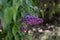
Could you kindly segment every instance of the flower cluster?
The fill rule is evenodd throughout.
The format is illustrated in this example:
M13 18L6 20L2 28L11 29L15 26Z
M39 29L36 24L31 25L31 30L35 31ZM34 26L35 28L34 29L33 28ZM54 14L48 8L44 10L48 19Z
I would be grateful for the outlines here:
M23 28L22 26L20 30L23 32L26 32L27 30L27 29L24 25Z
M23 22L27 24L28 25L35 25L41 23L43 23L43 19L42 18L38 18L30 15L26 15L24 19L23 18Z

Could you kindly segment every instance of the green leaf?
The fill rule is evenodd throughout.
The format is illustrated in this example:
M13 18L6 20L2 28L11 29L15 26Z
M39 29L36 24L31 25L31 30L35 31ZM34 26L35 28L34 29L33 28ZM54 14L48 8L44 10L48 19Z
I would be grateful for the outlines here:
M13 0L13 5L16 5L17 0Z
M13 14L13 18L14 22L16 22L16 18L18 9L20 5L20 0L19 1L17 0L13 0L13 4L12 8Z
M18 9L14 6L12 7L11 8L11 9L13 13L12 12L13 16L13 21L16 22L17 10Z
M25 33L23 32L21 32L20 35L22 38L24 37Z
M37 11L38 11L38 7L36 6L34 6L34 10Z
M15 24L12 28L12 32L15 37L18 31L17 25L16 27Z
M10 31L8 32L7 33L7 37L6 35L5 40L12 40L13 35L12 34Z
M44 11L41 9L40 11L42 15L42 18L44 18Z
M2 0L0 0L0 7L2 4Z
M0 19L2 19L2 13L0 11Z
M33 10L31 9L33 8L28 7L28 12L30 15L34 15L35 14Z
M28 40L32 40L32 35L30 34L28 34Z
M33 5L32 4L32 0L26 0L26 4L29 6Z
M18 32L20 36L20 38L21 40L25 38L26 36L24 32Z
M26 13L25 12L24 10L22 13L21 11L21 17L23 17L24 18Z
M12 28L12 32L15 39L15 40L19 40L19 38L17 34L18 32L18 28L15 24Z
M11 22L13 14L12 10L10 8L6 8L4 11L3 18L3 29L4 31L7 27L7 24L8 26Z
M19 38L17 34L15 37L15 40L19 40Z

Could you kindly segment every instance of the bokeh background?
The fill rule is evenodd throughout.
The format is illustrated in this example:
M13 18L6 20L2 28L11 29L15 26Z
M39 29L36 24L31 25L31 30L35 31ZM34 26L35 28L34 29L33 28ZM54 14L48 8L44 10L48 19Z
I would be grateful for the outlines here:
M60 0L0 0L0 40L60 40Z

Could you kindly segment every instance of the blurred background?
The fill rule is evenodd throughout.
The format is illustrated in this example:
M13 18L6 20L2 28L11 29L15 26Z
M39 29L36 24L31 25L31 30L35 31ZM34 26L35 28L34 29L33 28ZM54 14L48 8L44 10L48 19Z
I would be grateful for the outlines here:
M0 40L60 40L60 0L0 0ZM43 19L43 23L41 23L34 25L26 25L26 23L23 23L22 20L23 19L27 16L25 15L31 15L38 18L42 18ZM24 32L22 33L19 28L23 27L21 26L26 26L27 28L27 32Z

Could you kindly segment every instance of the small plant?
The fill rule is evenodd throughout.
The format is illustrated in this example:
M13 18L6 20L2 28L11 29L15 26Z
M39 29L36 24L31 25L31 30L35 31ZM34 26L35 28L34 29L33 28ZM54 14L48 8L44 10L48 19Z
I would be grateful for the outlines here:
M56 22L58 22L58 25L60 23L60 19L59 18L60 18L60 15L58 17L55 15L57 13L59 14L60 13L60 4L59 4L60 3L54 0L54 1L53 0L46 0L45 2L44 0L0 0L0 30L2 31L0 32L0 40L24 40L27 39L27 40L32 40L32 35L30 33L28 33L29 27L31 27L32 28L33 26L37 25L37 26L42 26L40 24L45 25L46 23L51 23L52 21L51 21L53 19L54 22L56 20ZM56 16L58 19L56 19ZM57 21L57 20L59 20ZM45 22L47 22L45 23ZM56 2L56 3L55 3ZM55 18L55 19L54 19ZM56 23L55 23L56 24ZM27 38L26 38L27 37Z

